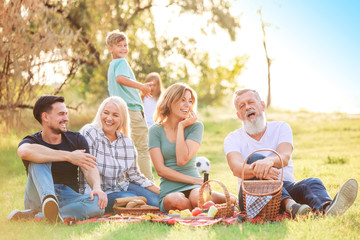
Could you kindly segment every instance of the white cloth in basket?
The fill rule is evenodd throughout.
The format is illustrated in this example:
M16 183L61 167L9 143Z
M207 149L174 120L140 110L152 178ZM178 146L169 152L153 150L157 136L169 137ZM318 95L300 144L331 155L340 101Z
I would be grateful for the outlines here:
M258 197L260 196L254 196L246 194L246 212L248 217L250 218L254 218L265 206L272 198L273 197L272 195L264 196Z

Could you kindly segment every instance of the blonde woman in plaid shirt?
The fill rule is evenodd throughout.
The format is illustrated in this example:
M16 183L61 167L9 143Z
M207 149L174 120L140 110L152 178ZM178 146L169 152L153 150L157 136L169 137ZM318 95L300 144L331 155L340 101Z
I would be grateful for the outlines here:
M111 212L115 199L122 197L143 196L147 198L147 204L154 206L158 206L159 200L159 188L142 174L137 163L137 153L133 142L129 136L129 119L127 106L125 102L121 97L113 96L104 100L100 106L92 123L84 126L80 131L86 139L89 145L90 153L97 158L96 162L100 174L102 190L108 195L108 205L104 211ZM88 193L90 190L89 186L80 174L80 193Z

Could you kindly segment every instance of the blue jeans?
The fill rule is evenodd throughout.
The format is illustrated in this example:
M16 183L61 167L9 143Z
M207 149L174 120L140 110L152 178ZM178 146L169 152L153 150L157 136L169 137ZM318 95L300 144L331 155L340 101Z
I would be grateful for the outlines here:
M138 185L131 183L130 183L128 187L127 191L123 191L115 192L108 194L107 193L108 199L108 205L105 210L107 212L112 212L113 210L113 206L116 198L129 197L142 196L146 198L147 200L147 204L153 206L158 207L159 205L159 195L148 190Z
M76 192L68 186L61 184L54 184L51 171L51 162L42 164L34 163L29 163L27 183L25 191L25 197L24 201L25 209L32 209L41 212L42 210L42 202L46 197L51 196L55 198L58 202L59 208L59 212L62 218L71 217L77 219L83 219L104 215L104 210L99 208L98 203L98 197L94 195L94 200L91 200L89 195L83 195ZM36 216L42 216L42 214Z
M331 203L332 200L329 195L322 181L318 178L308 178L303 180L295 182L283 181L283 184L281 200L288 198L292 199L296 202L302 204L306 204L310 206L314 210L323 211L325 206ZM254 153L248 158L247 163L248 164L254 163L258 160L265 158L265 156L258 153ZM242 211L244 211L244 207L242 195L242 189L240 186L239 197L239 206ZM258 180L260 179L254 178L250 180Z

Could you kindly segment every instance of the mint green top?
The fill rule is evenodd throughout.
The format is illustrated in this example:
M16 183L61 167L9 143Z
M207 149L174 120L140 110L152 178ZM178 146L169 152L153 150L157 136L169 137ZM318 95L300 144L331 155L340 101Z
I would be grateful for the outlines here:
M125 86L120 84L116 81L116 77L120 75L124 76L136 82L136 79L132 70L127 61L123 58L119 58L112 60L109 66L108 73L108 88L110 96L118 96L122 98L126 102L129 109L133 111L139 111L143 110L143 107L140 95L138 89Z
M191 176L201 178L195 165L196 155L188 161L185 165L181 166L177 166L176 153L176 143L170 142L167 138L163 126L157 124L152 126L149 130L149 149L154 148L160 148L164 161L165 166L183 174ZM160 190L160 199L159 203L161 212L166 212L163 205L164 197L173 192L180 192L192 189L202 187L199 185L195 185L179 182L171 181L161 177ZM185 139L190 139L195 141L201 144L204 128L203 124L201 122L197 122L192 125L185 128L184 135Z

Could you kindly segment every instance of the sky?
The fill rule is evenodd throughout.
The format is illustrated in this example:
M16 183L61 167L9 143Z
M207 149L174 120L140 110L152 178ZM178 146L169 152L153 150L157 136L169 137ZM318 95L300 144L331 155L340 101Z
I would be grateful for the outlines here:
M330 0L233 0L231 10L233 15L240 17L241 28L235 42L231 42L229 37L223 32L216 32L218 34L205 36L195 29L201 24L201 18L186 16L175 20L173 12L163 13L158 19L158 34L178 35L182 34L196 38L203 49L209 51L214 60L224 63L231 58L245 54L249 57L246 67L238 80L240 85L258 90L264 100L267 95L267 68L263 45L260 17L257 11L261 6L263 21L269 25L266 29L266 41L269 56L272 60L271 70L272 106L280 109L297 110L308 110L318 112L343 112L360 114L360 1L354 0L346 0L342 1ZM165 24L164 18L173 19Z

